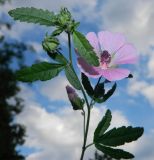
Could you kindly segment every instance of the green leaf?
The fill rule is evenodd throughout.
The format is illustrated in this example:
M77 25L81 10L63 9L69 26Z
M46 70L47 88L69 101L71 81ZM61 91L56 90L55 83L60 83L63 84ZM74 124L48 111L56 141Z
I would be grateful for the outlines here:
M42 63L35 64L30 67L25 68L17 72L17 79L24 82L31 82L39 80L44 81L48 80L52 78L53 78L58 75L60 71L64 68L64 65L60 64L55 64L46 62L42 62Z
M116 146L123 145L123 144L137 140L138 138L142 136L144 130L142 127L138 127L132 128L134 127L130 126L127 127L124 126L119 128L114 128L107 132L99 138L99 143L104 144L102 145L112 146Z
M87 61L87 63L89 63L91 65L95 66L99 66L99 62L98 57L97 58L95 51L94 53L93 48L88 41L84 36L84 35L77 31L74 31L73 36L74 45L79 55Z
M119 159L123 158L124 159L130 159L134 158L134 155L130 153L120 149L115 149L98 144L95 144L96 148L106 154L112 157L112 158Z
M89 96L92 97L93 97L94 93L94 91L88 78L84 73L81 73L82 85L83 83L84 88Z
M103 100L105 101L111 97L115 91L116 89L116 85L117 87L116 82L109 91L108 89L108 92L104 95Z
M22 22L35 23L37 23L41 25L51 26L54 25L54 19L55 17L53 12L49 12L48 10L37 9L32 7L31 8L27 8L21 7L23 8L17 8L8 12L10 16L14 18L16 20L18 20Z
M94 133L94 143L96 143L100 140L99 139L104 133L108 128L110 125L111 120L112 118L111 111L108 109L105 114L105 115L99 123Z
M95 86L94 95L94 99L97 98L95 99L99 98L102 98L104 96L105 92L104 86L104 82L102 83L97 84L96 88Z
M52 32L52 36L56 36L60 35L63 31L63 28L58 28Z
M80 89L82 88L79 80L76 74L73 69L70 65L67 65L65 68L65 73L68 80L72 86L78 90L82 90Z
M49 56L50 57L54 60L61 63L66 65L68 62L66 58L60 53L59 53L56 51L52 52L47 52L47 53Z
M109 91L108 89L108 92L105 94L104 95L102 98L96 98L95 96L94 100L98 103L102 103L109 99L113 94L115 92L117 84L116 86L116 82ZM104 83L106 83L105 81Z

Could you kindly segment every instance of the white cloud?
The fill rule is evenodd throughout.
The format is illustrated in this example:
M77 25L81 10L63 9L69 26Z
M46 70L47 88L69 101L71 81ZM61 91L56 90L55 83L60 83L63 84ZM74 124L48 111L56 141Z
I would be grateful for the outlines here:
M46 96L50 101L67 101L68 99L66 92L66 88L65 90L66 85L68 85L69 84L65 77L60 75L54 79L50 80L52 81L47 81L43 83L42 84L42 85L40 90L42 95Z
M142 81L134 79L135 80L130 81L130 83L128 85L128 93L131 95L141 95L145 97L149 102L151 105L152 106L154 106L154 93L153 95L154 88L154 84L151 84L145 81Z
M100 16L101 16L103 21L102 21L105 28L113 31L120 32L124 33L129 39L129 40L135 44L140 52L147 54L147 52L151 51L150 46L154 45L154 37L153 39L154 32L153 27L154 29L154 24L153 19L154 15L153 4L154 6L154 1L150 0L145 1L143 0L135 0L137 1L131 0L126 2L122 0L112 1L110 0L102 6L102 11L100 12Z
M23 112L18 116L17 121L25 125L27 129L27 136L25 146L32 148L40 150L31 154L27 158L27 160L50 160L51 158L55 160L78 160L79 158L82 144L83 122L82 116L80 112L75 112L70 108L66 107L62 108L60 112L54 113L49 113L37 103L31 102L32 103L25 107ZM96 127L98 123L101 119L105 112L105 108L93 108L91 116L91 123L90 127L88 143L91 143L93 135L93 132ZM112 126L114 125L119 126L124 125L128 125L129 123L125 116L119 111L113 111L113 122ZM93 156L94 150L93 146L87 150L86 155L87 159Z

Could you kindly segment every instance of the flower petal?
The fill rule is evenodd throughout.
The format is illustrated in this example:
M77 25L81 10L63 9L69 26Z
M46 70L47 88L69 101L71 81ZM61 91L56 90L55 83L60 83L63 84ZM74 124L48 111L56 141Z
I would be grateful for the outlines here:
M137 51L135 47L131 44L128 43L126 44L118 50L115 54L113 58L113 61L110 63L115 64L132 64L137 62L138 58Z
M114 33L107 31L102 31L98 33L98 37L100 45L101 45L101 49L103 50L107 50L110 54L112 54L122 46L126 43L125 37L123 35L119 33Z
M94 49L94 51L98 54L100 50L99 43L97 36L94 32L89 32L86 36L87 39Z
M114 81L123 79L124 78L128 77L128 76L130 73L130 71L126 69L118 68L113 68L109 69L101 70L98 72L105 78L110 81Z
M90 66L83 58L79 57L77 58L78 64L79 69L80 67L81 72L83 72L86 76L94 78L96 78L100 77L100 75L96 69L95 68L97 67Z

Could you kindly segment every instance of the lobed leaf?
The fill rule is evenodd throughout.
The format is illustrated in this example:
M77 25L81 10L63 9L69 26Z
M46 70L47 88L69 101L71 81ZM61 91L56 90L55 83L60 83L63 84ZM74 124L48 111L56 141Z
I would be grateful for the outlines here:
M17 8L8 12L10 16L14 18L16 20L18 20L22 22L35 23L37 23L41 25L51 26L54 25L54 19L55 17L53 12L50 12L47 10L38 9L33 7L29 8L27 7L23 7L21 8Z
M108 109L105 114L105 115L99 123L94 133L94 142L95 144L98 140L99 142L99 139L104 133L108 128L110 125L111 120L112 118L111 111Z
M64 68L64 65L60 64L49 63L47 62L43 62L41 63L35 64L30 67L25 68L17 72L17 79L24 82L31 82L39 80L44 81L48 80L52 78L53 78L58 75L60 71Z
M85 37L84 35L77 31L74 31L73 36L74 45L79 55L87 61L87 63L89 63L91 65L95 66L99 66L99 62L98 57L97 58L95 51L94 53L93 48Z
M124 126L119 128L114 128L107 132L99 138L98 142L104 145L111 146L119 146L124 144L130 142L137 140L138 138L142 136L143 132L144 131L142 127L138 127L132 128L134 127L130 126L127 127Z
M126 159L130 159L134 158L134 155L121 149L116 149L104 146L99 144L95 144L96 148L106 154L112 157L112 158L119 159L123 158Z
M109 91L108 89L108 92L105 94L104 94L102 98L95 98L95 101L98 103L102 103L109 99L113 94L115 92L117 84L116 86L116 82Z
M94 95L94 99L101 98L103 98L105 93L104 84L104 82L97 84L96 88L95 86Z

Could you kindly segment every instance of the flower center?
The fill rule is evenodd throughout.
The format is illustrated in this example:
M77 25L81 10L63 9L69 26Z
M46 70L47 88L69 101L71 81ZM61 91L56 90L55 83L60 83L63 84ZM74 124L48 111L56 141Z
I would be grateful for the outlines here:
M108 51L104 50L101 54L100 60L101 64L102 67L107 68L109 63L111 62L111 56Z

